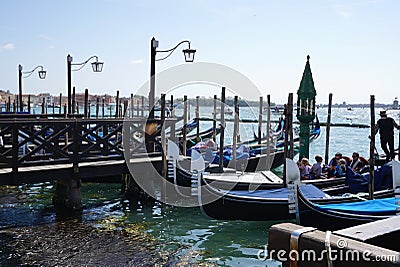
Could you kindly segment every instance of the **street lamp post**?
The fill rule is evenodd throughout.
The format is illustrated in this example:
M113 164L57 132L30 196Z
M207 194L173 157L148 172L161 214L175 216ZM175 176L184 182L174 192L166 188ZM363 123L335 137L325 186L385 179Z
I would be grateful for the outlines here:
M155 91L155 61L160 61L165 59L169 57L181 44L186 43L188 44L188 48L181 51L184 53L186 63L187 62L194 62L194 57L196 50L190 48L190 41L186 40L180 42L174 47L170 49L166 50L157 50L159 43L153 36L150 43L150 64L151 62L150 69L150 80L149 103L149 118L154 118ZM156 53L169 53L164 58L156 59Z
M93 72L101 72L103 67L104 62L99 62L97 56L93 56L89 57L86 61L79 63L72 63L73 61L73 57L68 54L67 57L67 83L68 103L68 114L71 114L72 104L71 92L72 82L72 71L78 71L82 69L91 59L95 59L95 62L91 62L92 66ZM72 69L72 66L80 66L76 69Z
M44 70L42 65L40 65L36 66L33 70L24 72L21 64L18 65L19 81L19 106L20 112L23 112L22 90L22 78L27 78L31 76L34 72L36 70L39 68L38 74L40 79L45 79L46 77L46 71Z

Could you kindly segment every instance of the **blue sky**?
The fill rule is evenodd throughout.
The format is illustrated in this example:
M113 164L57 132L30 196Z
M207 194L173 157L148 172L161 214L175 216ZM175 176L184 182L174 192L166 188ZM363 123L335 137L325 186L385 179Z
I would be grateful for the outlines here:
M189 39L196 50L195 61L213 62L231 67L249 77L265 95L270 93L272 102L284 103L289 92L297 93L307 56L311 56L311 67L317 92L317 103L327 103L329 93L333 94L333 102L369 103L369 95L374 94L377 102L390 104L395 97L400 97L400 20L398 16L400 2L383 0L333 1L328 0L284 1L237 1L231 0L157 1L102 0L66 1L0 0L0 89L17 92L18 84L17 64L22 64L25 70L29 70L40 64L48 71L46 80L38 80L37 74L23 80L24 93L49 92L53 94L66 93L66 55L71 54L76 62L81 62L95 54L105 63L103 73L93 73L89 65L73 74L73 83L79 93L87 87L91 93L104 93L115 94L116 90L120 90L120 94L126 96L138 89L149 77L149 49L151 36L155 36L160 42L159 49L169 49L182 40ZM184 62L181 47L171 57L157 63L157 72Z

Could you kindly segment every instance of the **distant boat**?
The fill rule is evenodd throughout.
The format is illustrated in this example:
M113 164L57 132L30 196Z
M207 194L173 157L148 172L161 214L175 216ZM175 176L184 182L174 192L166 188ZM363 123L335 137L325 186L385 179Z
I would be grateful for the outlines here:
M351 106L347 106L347 110L350 111L352 111L353 110Z
M233 110L229 109L225 109L224 112L225 115L233 115ZM221 113L221 109L219 108L217 108L216 113L216 114L220 114ZM211 113L214 115L214 112Z

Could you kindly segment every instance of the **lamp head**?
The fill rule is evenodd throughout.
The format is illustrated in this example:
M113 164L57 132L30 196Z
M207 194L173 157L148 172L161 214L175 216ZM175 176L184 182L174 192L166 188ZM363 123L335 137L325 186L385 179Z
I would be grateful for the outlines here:
M90 63L92 64L92 68L94 72L101 72L103 67L103 64L105 63L101 62L95 61L97 62Z
M45 70L42 70L38 71L39 78L41 79L45 79L46 77L46 71Z
M183 52L185 57L185 61L188 62L193 62L194 60L194 56L196 51L197 50L193 49L187 48L189 49L184 49Z

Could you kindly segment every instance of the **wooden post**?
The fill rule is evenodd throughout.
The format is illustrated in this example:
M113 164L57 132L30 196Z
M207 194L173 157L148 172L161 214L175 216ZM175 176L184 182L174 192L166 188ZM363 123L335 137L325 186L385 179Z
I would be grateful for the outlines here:
M167 153L166 146L165 127L165 109L166 105L165 100L165 94L161 94L161 126L162 128L161 133L162 153L163 170L162 174L164 178L163 180L162 197L162 201L163 199L165 204L166 196L166 182L167 174L167 170L166 151Z
M52 105L52 113L55 114L55 105L54 100L53 98Z
M124 100L124 108L123 113L121 117L123 117L127 116L127 114L128 108L127 110L128 106L128 100Z
M86 87L85 91L84 100L84 117L87 118L88 116L88 90Z
M326 134L326 138L325 155L325 165L327 165L329 161L329 148L330 130L331 116L332 98L332 93L329 94L328 111L327 117Z
M79 115L79 103L77 100L76 105L76 114Z
M216 141L216 135L217 119L216 120L217 113L216 115L217 111L217 95L214 95L214 99L213 104L214 104L213 111L213 140L215 144Z
M199 116L200 118L199 113L199 96L196 96L196 108L195 113L197 126L196 131L196 143L200 141L200 123Z
M20 110L19 109L19 103L18 99L19 99L18 95L15 95L15 99L16 99L18 100L13 102L16 103L16 111Z
M119 91L117 91L116 100L116 106L115 104L116 109L115 114L115 118L118 118L119 110Z
M187 112L188 112L187 105L187 97L188 96L184 95L184 103L183 126L183 139L182 143L183 147L182 148L183 155L186 156L187 142L186 138L187 132L187 123L188 119Z
M71 105L72 114L76 113L75 112L75 107L76 103L75 100L76 102L75 95L76 97L75 90L75 86L73 86L72 101L72 107Z
M283 185L285 188L287 184L286 175L286 159L288 156L289 138L289 134L291 125L290 124L289 126L290 122L289 116L290 117L292 112L290 109L290 100L294 99L293 98L293 93L289 93L288 99L288 103L285 106L285 120L284 127L285 125L284 131L285 135L284 146L284 159L283 178Z
M237 144L237 140L239 121L239 113L238 100L238 96L235 96L234 99L234 112L235 110L234 117L233 134L232 155L232 159L235 167L236 169L237 152L236 148Z
M176 124L175 126L176 121L171 121L170 128L171 126L170 133L170 138L174 143L176 140L176 130L175 132ZM175 116L175 112L173 104L173 95L171 95L170 112L170 118L174 118Z
M294 158L294 149L293 130L293 95L291 92L289 95L288 107L289 111L288 123L289 137L289 150L288 157L292 159Z
M270 119L271 115L270 102L270 95L267 95L267 118L266 127L267 143L266 141L267 149L266 148L267 156L267 162L266 167L267 165L267 170L270 170L271 164L271 147L270 149L271 142L271 138Z
M223 171L223 159L224 143L224 139L225 121L224 115L225 97L225 87L222 87L221 98L221 112L220 116L221 130L220 137L219 160L219 172L222 173Z
M59 114L62 114L62 93L60 93L59 106Z
M133 93L131 93L130 102L130 114L129 118L130 117L132 118L134 115L134 97Z
M29 94L28 96L28 112L30 115L31 111L31 99Z
M260 96L259 105L259 111L258 128L258 144L261 144L262 136L262 120L263 104L263 98L264 97Z
M42 101L42 110L41 114L45 114L45 99L43 96Z
M174 103L173 99L173 95L171 93L170 104L170 109L169 107L170 111L170 117L173 117L173 114L172 114L174 111L173 103Z
M100 100L98 96L96 99L96 119L98 119L99 115L99 104Z
M369 172L370 176L369 181L369 199L373 200L374 196L374 165L375 161L374 159L375 139L375 99L374 95L370 95L370 113L371 118L370 137L370 156L369 163L370 167Z
M106 117L105 116L105 99L103 96L102 101L102 118Z
M68 105L64 104L64 116L66 119L67 115L67 106Z
M13 124L12 137L12 148L11 146L12 152L12 169L13 181L14 183L18 182L16 180L18 172L18 151L19 147L18 142L19 144L18 136L19 128L18 130L18 125L16 121L15 120Z
M141 117L144 117L144 111L145 107L144 102L144 96L142 96L141 99Z

